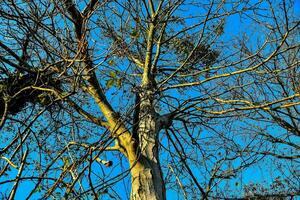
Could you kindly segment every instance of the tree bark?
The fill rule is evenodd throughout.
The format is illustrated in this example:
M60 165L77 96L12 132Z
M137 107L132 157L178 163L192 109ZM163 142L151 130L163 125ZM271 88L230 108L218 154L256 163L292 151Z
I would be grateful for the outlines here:
M136 161L131 161L132 171L131 169L132 181L131 200L166 200L165 191L165 187L162 172L159 161L158 146L158 133L160 129L158 122L158 115L155 111L153 103L153 92L146 88L142 88L142 92L140 94L140 106L138 126L138 130L137 132L138 138L136 138L138 146L137 147L138 153Z

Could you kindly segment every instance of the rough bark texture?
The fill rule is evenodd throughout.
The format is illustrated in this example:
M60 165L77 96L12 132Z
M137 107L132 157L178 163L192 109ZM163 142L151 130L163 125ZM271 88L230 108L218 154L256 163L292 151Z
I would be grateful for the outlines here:
M143 88L144 93L140 94L140 108L138 130L138 147L139 153L137 162L131 163L132 167L132 183L131 200L162 200L166 199L165 194L165 187L164 183L161 169L159 161L158 150L158 134L159 130L158 123L158 116L154 109L153 100L153 92Z

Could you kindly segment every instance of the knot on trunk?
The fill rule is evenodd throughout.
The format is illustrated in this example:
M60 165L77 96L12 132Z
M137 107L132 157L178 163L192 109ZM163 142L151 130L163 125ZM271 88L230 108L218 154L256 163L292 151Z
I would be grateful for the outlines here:
M157 119L157 125L159 130L163 129L167 129L172 125L173 119L173 115L171 114L164 114L166 115L159 116Z

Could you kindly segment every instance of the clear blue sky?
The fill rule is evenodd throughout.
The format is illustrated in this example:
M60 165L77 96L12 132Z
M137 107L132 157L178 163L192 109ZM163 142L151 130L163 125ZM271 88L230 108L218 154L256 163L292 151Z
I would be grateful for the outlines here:
M230 188L240 187L244 186L239 183L247 184L256 182L263 183L264 180L267 186L274 180L272 178L280 175L280 171L274 171L271 178L271 175L263 169L263 165L271 165L270 161L269 163L264 164L253 167L244 171L242 176L237 176L237 178L234 178L227 183ZM249 32L247 32L247 28L253 24L248 20L241 20L240 16L237 14L231 16L226 19L225 25L225 29L223 37L224 42L231 40L234 37L244 32L244 33L249 34L251 30L252 37L249 41L251 46L251 42L255 42L260 36L259 34L254 35L253 29L249 29ZM33 185L28 182L23 182L20 186L16 196L16 199L22 200L30 191ZM129 188L130 180L130 176L128 176L118 183L112 188L117 188L116 190L124 187L124 182ZM182 199L182 196L178 196L174 191L168 189L167 194L167 199ZM119 165L110 172L110 176L112 177L119 174L123 170ZM201 170L197 166L192 166L193 171L200 181L202 177ZM294 12L300 17L300 0L295 0ZM13 169L8 173L8 177L1 177L0 182L10 177L15 177L17 170ZM0 186L0 192L11 188L12 184L7 184ZM128 194L119 190L118 193L122 200L126 198ZM115 160L116 154L108 154L107 157L108 160ZM99 164L94 163L92 168L96 171L101 170ZM113 96L114 89L108 90L109 98ZM125 159L121 159L126 170L128 166ZM39 199L39 194L38 191L32 199ZM187 12L196 13L198 10L191 9L188 11L184 11ZM33 159L38 159L38 155L32 154ZM279 132L283 130L278 128L274 130ZM65 129L64 132L70 131L69 129ZM192 95L196 94L193 91L191 94ZM226 185L226 181L221 184ZM83 186L88 183L83 182ZM111 198L106 196L107 200ZM119 98L123 95L118 95ZM115 95L114 98L118 98ZM36 158L33 156L37 156ZM165 155L161 156L164 157Z

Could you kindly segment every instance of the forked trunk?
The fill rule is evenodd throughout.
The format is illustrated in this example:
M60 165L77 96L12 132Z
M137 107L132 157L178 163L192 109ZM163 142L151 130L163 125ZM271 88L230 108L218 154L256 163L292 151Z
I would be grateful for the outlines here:
M138 159L136 162L131 163L132 171L131 169L132 183L131 200L165 200L165 187L163 179L162 171L160 166L158 152L158 135L159 129L157 121L157 113L155 112L152 100L152 94L143 94L141 96L139 118L137 134L138 146L138 152L139 150Z

